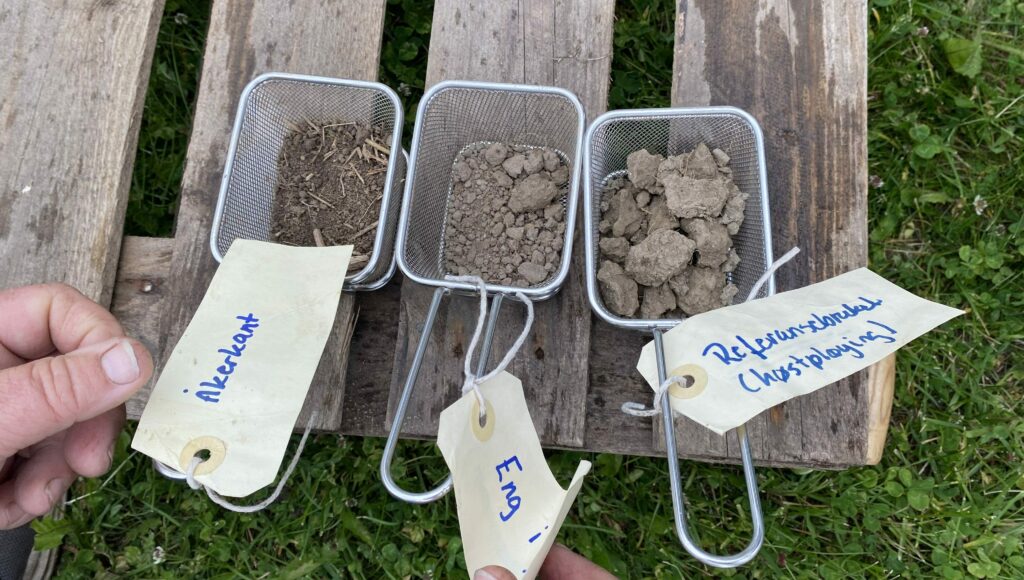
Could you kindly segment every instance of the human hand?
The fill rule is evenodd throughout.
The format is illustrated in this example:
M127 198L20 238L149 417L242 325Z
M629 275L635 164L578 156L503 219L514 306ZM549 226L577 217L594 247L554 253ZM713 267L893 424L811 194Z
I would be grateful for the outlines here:
M111 467L113 446L125 419L124 402L148 380L153 372L153 361L144 345L125 337L122 327L110 313L69 286L56 284L24 287L0 292L0 529L16 528L49 511L63 496L75 477L99 477Z
M614 576L602 568L561 545L557 544L552 547L539 572L537 578L541 580L614 580ZM515 580L516 576L501 566L488 566L475 572L472 580Z

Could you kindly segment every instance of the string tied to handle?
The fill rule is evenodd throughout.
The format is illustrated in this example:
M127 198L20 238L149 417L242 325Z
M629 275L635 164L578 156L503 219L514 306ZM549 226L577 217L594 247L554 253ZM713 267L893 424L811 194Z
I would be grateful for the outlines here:
M493 378L505 370L526 340L532 327L534 319L534 311L532 301L522 292L517 291L513 295L525 305L527 312L526 320L522 331L495 368L481 377L472 371L472 360L486 324L488 312L488 303L486 286L483 280L477 276L463 276L447 275L445 280L473 284L477 289L480 296L480 307L476 327L467 350L464 365L464 372L465 378L462 387L463 396L471 391L475 394L479 404L481 419L486 415L486 401L480 389L479 385Z

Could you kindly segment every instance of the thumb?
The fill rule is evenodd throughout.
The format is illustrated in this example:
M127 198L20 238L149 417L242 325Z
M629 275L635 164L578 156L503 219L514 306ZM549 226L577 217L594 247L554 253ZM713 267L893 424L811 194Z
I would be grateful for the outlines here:
M62 355L41 359L0 371L0 458L7 457L69 427L78 422L88 420L120 405L149 380L153 371L152 359L146 348L136 340L116 338Z
M476 571L473 576L473 580L515 580L516 576L506 569L499 566L488 566Z

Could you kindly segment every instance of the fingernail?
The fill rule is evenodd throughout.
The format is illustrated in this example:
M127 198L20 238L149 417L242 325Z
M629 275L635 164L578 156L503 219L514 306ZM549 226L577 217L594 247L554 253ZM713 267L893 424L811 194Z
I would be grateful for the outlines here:
M62 504L63 496L69 485L66 481L60 478L55 478L48 482L44 490L51 506L54 506Z
M140 374L139 364L131 344L128 340L121 340L101 356L101 365L108 379L115 384L129 384L137 380Z
M108 461L107 470L109 470L112 465L113 461L114 451L114 447L112 444L111 446L107 451L107 457Z
M474 572L473 580L497 580L497 577L483 569Z

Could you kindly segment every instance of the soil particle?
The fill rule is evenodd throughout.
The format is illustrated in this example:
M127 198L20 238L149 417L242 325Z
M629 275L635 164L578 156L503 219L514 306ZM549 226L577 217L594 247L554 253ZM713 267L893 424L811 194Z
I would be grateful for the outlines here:
M730 249L729 254L725 262L721 267L722 271L728 273L734 271L740 262L740 259L737 253L734 249Z
M642 224L643 214L637 205L630 189L622 189L613 201L616 218L612 226L612 235L617 237L630 236L638 231Z
M642 149L627 156L627 176L609 180L604 192L599 225L602 264L598 274L600 291L609 310L621 316L631 317L638 313L646 319L696 314L730 304L739 290L726 275L735 270L740 260L732 241L743 221L747 197L731 180L730 156L721 149L712 150L700 143L694 150L665 158Z
M638 285L633 279L626 275L621 266L611 261L604 261L598 271L597 276L601 292L602 299L610 311L620 316L629 317L633 316L639 307L638 292Z
M730 196L723 209L720 220L727 228L730 235L736 235L743 221L745 213L746 202L749 196L735 188L731 191Z
M535 262L523 262L517 269L518 273L531 284L537 284L543 282L548 276L548 270L542 265Z
M643 301L640 308L640 314L643 319L657 319L662 318L668 312L674 310L677 306L677 302L676 295L667 283L662 285L653 287L645 287L643 295Z
M616 262L621 263L625 260L630 248L629 241L623 238L609 237L604 237L599 241L600 250L604 256Z
M540 150L532 149L526 153L523 167L527 174L533 175L536 174L544 168L543 154Z
M637 283L647 286L659 286L681 272L689 263L696 245L691 239L673 230L659 230L648 237L642 242L630 248L626 259L625 270Z
M549 172L555 172L561 165L560 159L556 153L550 150L543 150L543 159L544 169Z
M508 202L509 209L518 214L528 211L534 211L546 208L559 194L559 187L550 179L550 175L544 175L534 172L524 179L519 181L512 190L511 196Z
M725 263L731 251L732 242L727 228L719 222L706 219L700 219L682 220L682 229L696 244L697 259L695 263L700 266L707 267L718 267Z
M649 204L651 199L651 195L648 191L645 190L638 192L635 199L638 207L643 208L647 207Z
M488 164L492 166L496 166L502 163L506 158L508 153L508 149L506 145L502 143L494 143L486 148L484 152L484 157Z
M718 148L711 151L714 157L719 168L720 169L726 167L729 163L731 159L729 155L722 150Z
M517 154L510 157L503 162L502 166L505 170L508 176L512 178L517 178L524 172L525 156Z
M679 220L671 213L663 196L657 196L651 203L649 207L649 216L648 235L658 230L665 229L676 229L679 225Z
M719 217L731 193L731 183L720 179L697 179L674 172L666 172L660 178L665 187L665 196L669 208L674 215L680 218L713 217Z
M387 172L390 134L378 127L352 122L326 121L319 124L310 122L293 129L285 136L277 162L278 176L271 216L271 239L283 244L303 246L353 244L354 248L350 271L359 269L366 265L372 251ZM452 168L457 173L465 173L471 169L467 166Z
M677 297L678 305L687 315L691 316L717 308L723 305L723 298L726 294L727 283L726 274L715 268L691 267L672 280L670 284ZM733 289L732 294L736 294Z
M445 227L445 267L448 272L463 275L478 275L487 282L522 287L540 284L549 278L560 264L565 232L565 214L561 199L565 192L562 186L567 180L568 168L554 150L530 148L504 143L479 143L468 147L458 154L452 165L453 184Z
M633 185L639 188L647 188L655 185L657 178L657 172L659 166L665 158L660 155L651 154L646 150L638 150L627 156L627 170L629 178Z

